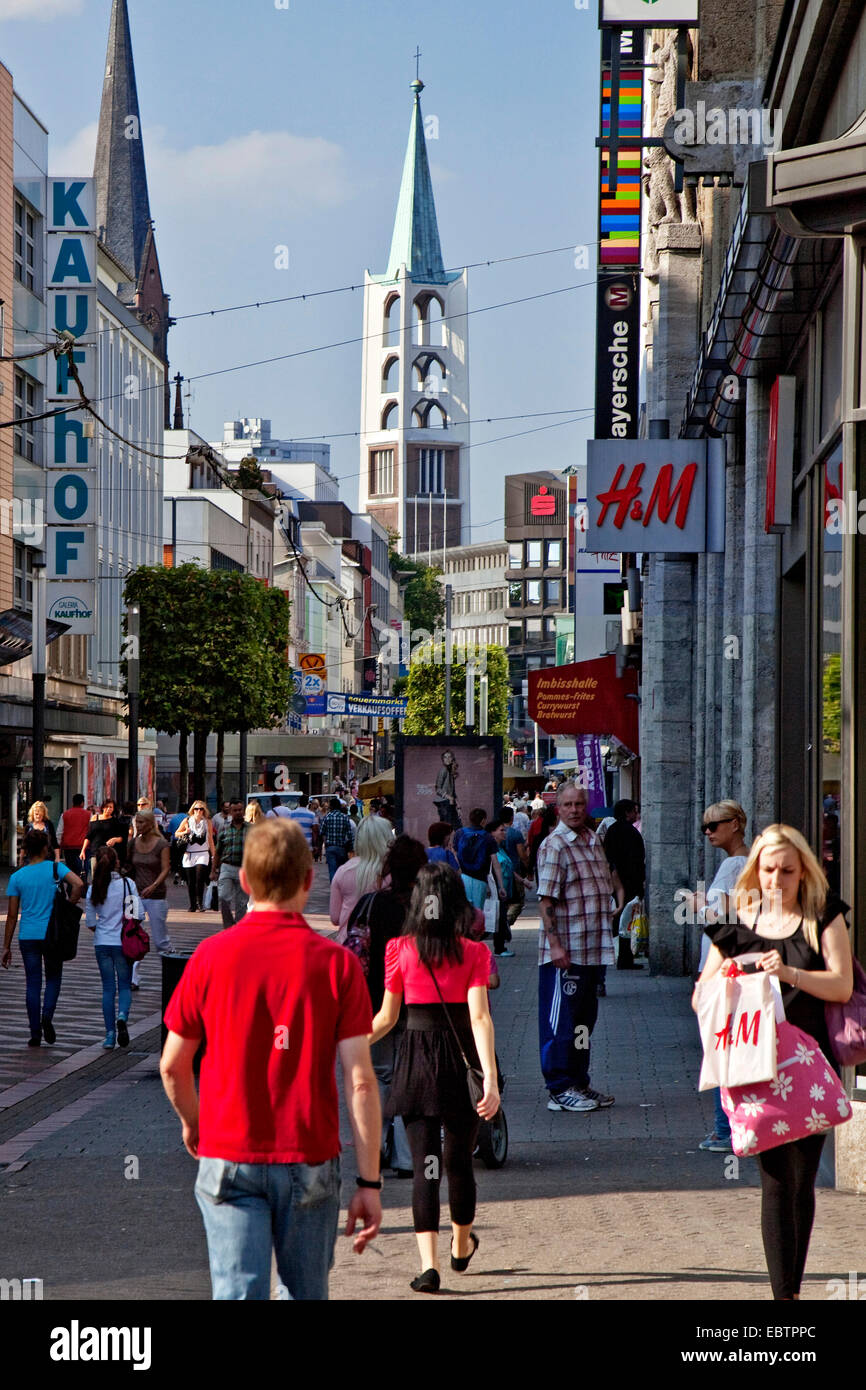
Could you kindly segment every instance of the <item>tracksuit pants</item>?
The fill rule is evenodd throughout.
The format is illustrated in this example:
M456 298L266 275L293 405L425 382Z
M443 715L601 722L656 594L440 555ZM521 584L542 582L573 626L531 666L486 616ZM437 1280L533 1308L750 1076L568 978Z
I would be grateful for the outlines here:
M565 971L554 964L549 963L539 966L539 1038L541 1066L546 1086L553 1095L571 1088L581 1091L589 1088L590 1052L589 1039L596 1022L598 1011L597 989L601 967L571 964Z

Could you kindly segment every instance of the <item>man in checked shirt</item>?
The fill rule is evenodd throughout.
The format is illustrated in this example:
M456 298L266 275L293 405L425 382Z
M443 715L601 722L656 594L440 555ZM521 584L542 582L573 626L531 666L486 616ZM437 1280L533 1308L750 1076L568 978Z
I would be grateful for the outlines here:
M567 781L556 794L560 821L541 845L538 856L538 890L541 914L539 949L539 1031L541 1066L549 1094L548 1109L584 1112L613 1105L615 1098L591 1089L589 1073L590 1037L597 1018L599 966L614 963L611 898L615 896L618 910L624 905L624 892L615 871L609 867L602 846L587 824L587 791Z

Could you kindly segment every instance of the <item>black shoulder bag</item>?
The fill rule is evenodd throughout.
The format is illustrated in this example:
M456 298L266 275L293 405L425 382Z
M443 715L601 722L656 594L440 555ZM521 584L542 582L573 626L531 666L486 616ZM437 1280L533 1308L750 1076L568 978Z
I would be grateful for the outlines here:
M444 1010L448 1022L454 1035L461 1057L466 1068L466 1080L470 1101L474 1111L477 1107L478 1103L482 1100L484 1092L484 1079L482 1073L470 1063L463 1048L458 1032L452 1020L434 972L428 961L427 967L435 986Z
M53 960L61 962L68 961L76 957L82 909L75 904L71 903L57 871L57 860L53 864L53 876L56 887L51 915L48 922L45 939L45 954Z

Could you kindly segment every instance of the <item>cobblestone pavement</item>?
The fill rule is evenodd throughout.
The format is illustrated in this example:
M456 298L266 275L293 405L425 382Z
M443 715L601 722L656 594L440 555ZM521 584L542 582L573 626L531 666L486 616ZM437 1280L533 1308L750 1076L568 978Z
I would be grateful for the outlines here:
M500 1300L762 1300L769 1297L759 1230L759 1196L755 1163L697 1151L697 1143L711 1126L711 1103L695 1091L700 1049L689 1001L689 982L611 970L592 1045L592 1084L617 1095L614 1108L581 1115L549 1112L537 1064L535 918L526 915L515 928L515 958L501 961L502 986L492 1000L498 1051L507 1080L505 1105L511 1139L507 1164L495 1172L478 1165L480 1250L465 1276L448 1271L447 1236L442 1235L443 1295ZM179 1124L164 1098L157 1070L160 998L158 962L149 959L135 1003L129 1051L102 1053L99 977L87 941L67 972L57 1014L58 1045L33 1053L24 1047L23 970L0 977L0 1221L3 1231L3 1277L42 1278L45 1299L208 1299L206 1244L193 1196L194 1164L181 1147ZM374 1249L357 1258L341 1236L330 1286L334 1300L414 1299L407 1283L417 1270L411 1223L411 1183L388 1177L384 1194L385 1223ZM827 1299L827 1281L862 1267L862 1199L823 1187L821 1191L803 1299ZM172 887L169 922L174 942L186 948L220 926L216 914L188 916L179 890ZM319 929L327 929L327 872L320 865L308 916ZM348 1143L343 1162L349 1191L355 1169Z

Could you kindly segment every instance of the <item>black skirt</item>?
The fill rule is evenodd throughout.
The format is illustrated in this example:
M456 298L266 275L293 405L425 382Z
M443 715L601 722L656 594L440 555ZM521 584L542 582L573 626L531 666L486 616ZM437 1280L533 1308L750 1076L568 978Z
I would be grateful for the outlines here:
M400 1041L389 1095L385 1108L385 1117L438 1116L464 1113L468 1116L475 1114L470 1098L466 1078L466 1067L442 1005L408 1005L406 1030ZM470 1024L468 1004L448 1004L448 1010L470 1064L481 1069Z

